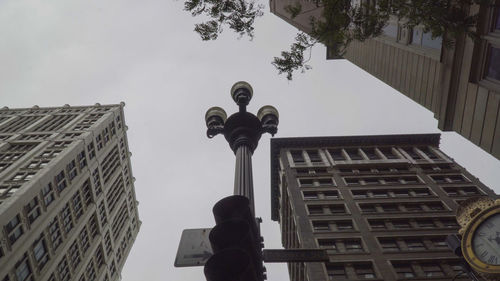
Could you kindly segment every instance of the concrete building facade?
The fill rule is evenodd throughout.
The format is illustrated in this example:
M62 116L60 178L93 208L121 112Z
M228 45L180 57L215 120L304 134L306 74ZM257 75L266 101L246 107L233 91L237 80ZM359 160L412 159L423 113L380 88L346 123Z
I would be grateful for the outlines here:
M445 239L449 234L457 233L459 226L454 216L460 202L472 196L498 196L439 149L440 134L425 134L420 135L402 135L294 138L275 138L271 140L271 199L272 219L280 223L283 248L325 248L331 261L324 263L289 263L289 271L292 281L365 280L432 280L441 281L450 280L458 275L456 280L468 280L460 274L461 268L458 258L448 249Z
M362 42L355 41L351 43L343 57L433 112L440 129L446 131L454 130L500 160L500 11L500 1L496 0L496 5L484 6L473 5L468 9L471 14L478 14L480 20L477 27L481 35L481 40L475 43L472 39L462 36L456 40L455 47L443 47L442 38L434 38L419 27L412 29L405 28L397 19L391 19L385 28L382 36ZM304 32L310 32L310 17L321 18L322 9L316 5L314 1L299 0L303 11L296 17L292 19L285 7L297 2L296 0L270 0L270 11ZM327 45L327 59L338 59L333 52L333 48Z
M67 281L71 280L86 281L104 281L119 280L122 267L137 235L141 224L139 219L130 160L123 109L124 103L117 105L105 105L65 107L11 109L3 108L0 112L0 281Z

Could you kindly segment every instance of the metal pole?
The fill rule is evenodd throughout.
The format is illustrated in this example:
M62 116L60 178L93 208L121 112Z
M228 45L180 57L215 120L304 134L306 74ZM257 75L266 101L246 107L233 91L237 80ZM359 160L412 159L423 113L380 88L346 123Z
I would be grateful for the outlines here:
M247 145L241 145L237 148L236 155L235 175L234 186L234 195L240 195L244 196L248 198L250 202L250 208L253 216L255 215L254 196L253 186L252 163L252 153L250 149Z

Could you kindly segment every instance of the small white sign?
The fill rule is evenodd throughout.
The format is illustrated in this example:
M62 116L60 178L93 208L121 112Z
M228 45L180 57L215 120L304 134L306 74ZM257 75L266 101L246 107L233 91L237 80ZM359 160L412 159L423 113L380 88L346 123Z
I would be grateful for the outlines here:
M177 253L174 265L178 267L201 266L205 264L206 262L213 254L209 239L209 234L212 228L203 228L201 229L185 229L182 234Z

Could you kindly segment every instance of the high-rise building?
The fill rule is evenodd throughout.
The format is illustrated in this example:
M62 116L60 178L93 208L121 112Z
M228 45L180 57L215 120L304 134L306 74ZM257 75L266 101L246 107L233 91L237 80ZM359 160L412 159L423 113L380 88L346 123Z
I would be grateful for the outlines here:
M0 280L5 281L104 281L119 280L122 268L140 227L128 146L123 109L124 103L117 105L105 105L64 107L11 109L3 108L0 112Z
M283 248L325 248L331 261L324 263L289 263L289 271L292 281L365 280L451 280L462 270L457 257L448 249L445 239L449 234L457 233L459 226L455 218L455 213L460 202L472 196L487 196L497 198L493 192L439 149L440 134L419 134L415 135L396 135L333 137L275 138L271 140L271 199L272 219L280 223ZM460 275L454 280L467 280L466 276Z
M404 21L399 21L394 18L390 20L382 36L362 42L352 41L343 57L433 112L441 130L457 132L500 160L500 35L500 7L493 5L480 7L475 4L470 7L470 13L479 13L478 31L482 35L478 43L464 36L457 38L454 47L443 47L441 38L432 38L431 34L423 32L421 27L410 29L403 26ZM283 0L270 0L270 11L284 20L305 32L311 32L310 17L321 18L322 8L317 5L315 1ZM302 5L302 12L293 19L284 7L297 2ZM327 45L327 59L339 59L334 54L333 47Z

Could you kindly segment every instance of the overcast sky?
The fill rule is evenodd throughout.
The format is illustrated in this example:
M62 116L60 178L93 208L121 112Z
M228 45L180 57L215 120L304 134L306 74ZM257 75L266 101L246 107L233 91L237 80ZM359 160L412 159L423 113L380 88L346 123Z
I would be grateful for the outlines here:
M53 0L46 1L0 0L0 104L12 107L49 106L106 104L124 102L130 149L132 153L132 165L142 227L122 273L123 281L155 280L205 280L201 268L174 268L173 264L182 229L210 227L214 224L211 212L213 204L233 191L234 156L221 135L209 141L205 134L204 114L210 106L223 106L230 115L237 110L228 93L234 82L245 79L254 87L254 97L248 109L256 113L262 105L272 104L279 110L281 118L277 137L425 133L439 132L432 113L345 60L325 61L325 47L319 46L313 50L311 63L313 69L304 74L297 74L291 83L277 73L270 63L281 50L288 48L297 30L269 12L266 1L266 16L257 20L254 40L239 39L232 33L223 34L216 42L202 42L193 31L193 24L199 21L182 10L183 2L168 0L111 0L107 1ZM445 152L496 191L500 192L500 162L455 133L446 132L442 136L441 147ZM278 225L270 219L269 137L265 135L253 157L257 215L264 219L263 232L267 248L281 248ZM286 267L281 265L268 266L268 280L287 280Z

